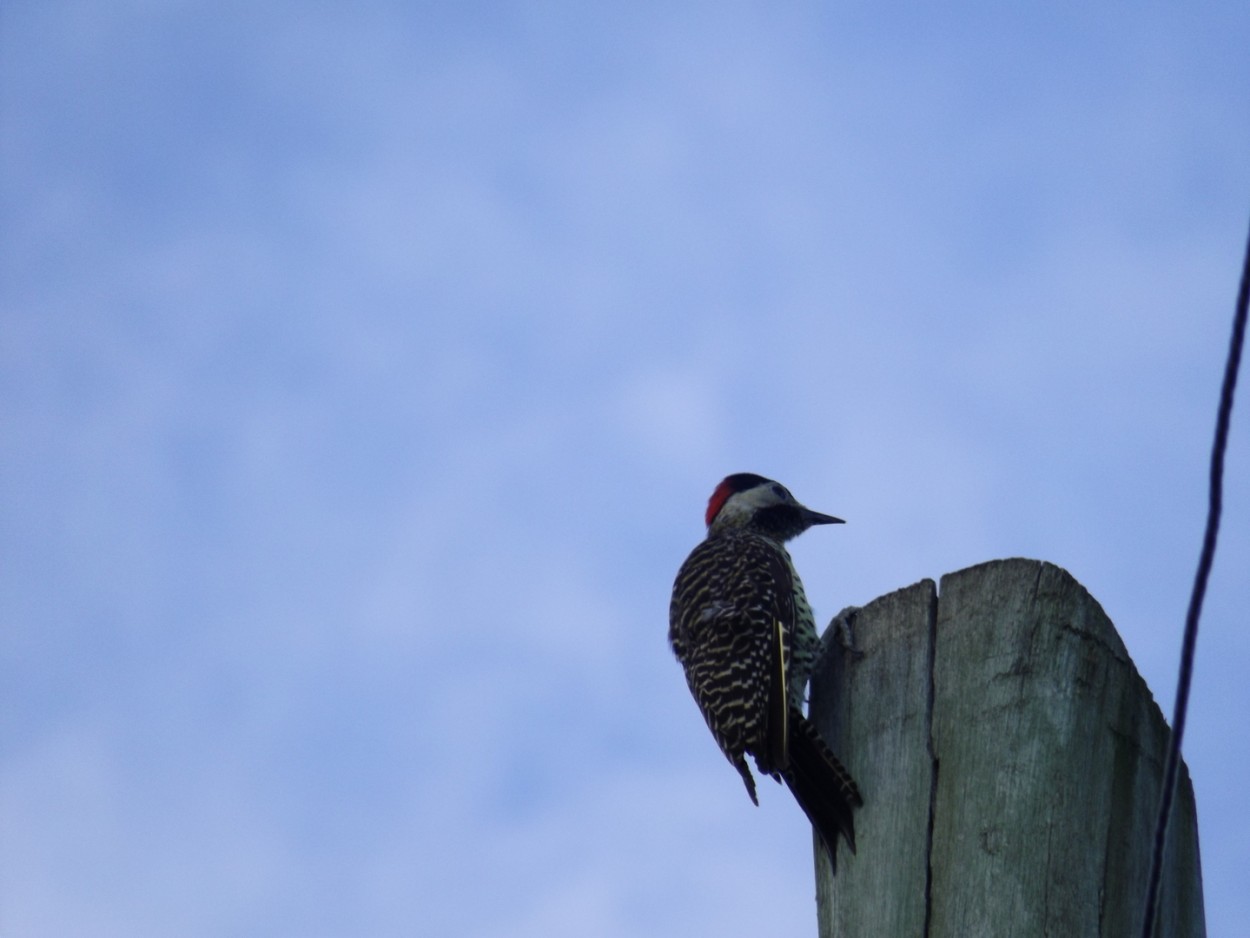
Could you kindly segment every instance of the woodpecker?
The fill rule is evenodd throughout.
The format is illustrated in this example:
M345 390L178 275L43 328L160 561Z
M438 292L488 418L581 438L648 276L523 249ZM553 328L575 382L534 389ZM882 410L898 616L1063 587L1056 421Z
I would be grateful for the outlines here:
M863 804L854 780L829 750L803 712L806 684L820 647L814 617L784 543L814 525L842 523L841 519L807 509L781 484L753 473L741 473L727 476L714 490L706 511L707 536L689 555L676 577L670 607L669 644L682 667L693 696L721 750L741 775L751 800L758 805L755 782L745 757L750 753L761 773L785 782L824 843L832 862L839 834L855 852L853 809Z

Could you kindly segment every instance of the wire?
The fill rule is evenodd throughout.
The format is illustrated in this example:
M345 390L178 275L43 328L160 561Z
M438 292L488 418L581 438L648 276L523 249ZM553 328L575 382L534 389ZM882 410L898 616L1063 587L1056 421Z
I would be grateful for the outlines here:
M1206 528L1186 620L1170 740L1156 825L1142 934L1143 938L1153 938L1166 839L1179 769L1181 745L1185 726L1199 620L1215 552L1221 512L1224 461L1236 383L1246 327L1247 307L1250 302L1250 240L1248 240L1220 399L1211 459L1209 501Z

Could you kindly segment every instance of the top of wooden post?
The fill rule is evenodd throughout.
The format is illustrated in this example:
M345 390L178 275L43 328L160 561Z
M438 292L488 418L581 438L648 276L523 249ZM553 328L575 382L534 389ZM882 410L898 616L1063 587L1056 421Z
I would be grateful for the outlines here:
M969 936L1136 936L1141 927L1145 886L1169 730L1114 627L1096 601L1066 571L1045 562L1015 559L986 563L944 576L938 589L930 579L879 598L852 615L855 652L826 633L827 654L812 679L811 712L815 724L858 781L866 803L857 815L858 854L839 854L836 879L817 850L821 936L876 935L958 938ZM1169 842L1158 935L1198 938L1205 935L1194 801L1187 770L1183 766Z

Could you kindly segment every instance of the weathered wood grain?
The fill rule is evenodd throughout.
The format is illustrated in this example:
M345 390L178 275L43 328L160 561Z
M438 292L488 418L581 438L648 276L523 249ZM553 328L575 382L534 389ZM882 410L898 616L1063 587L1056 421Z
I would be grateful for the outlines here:
M969 936L1135 936L1140 927L1144 889L1168 729L1114 628L1096 601L1063 569L1037 561L1006 559L943 576L936 597L931 580L880 598L855 615L856 656L827 634L828 652L812 680L813 719L859 782L866 803L857 816L858 855L840 851L835 879L817 850L821 936L881 935L950 938ZM1184 769L1173 819L1158 934L1196 938L1205 934L1193 788Z

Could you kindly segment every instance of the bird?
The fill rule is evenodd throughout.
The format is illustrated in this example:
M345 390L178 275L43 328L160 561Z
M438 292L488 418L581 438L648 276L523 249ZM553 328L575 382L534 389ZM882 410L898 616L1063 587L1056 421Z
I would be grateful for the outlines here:
M753 804L759 805L754 779L745 757L752 756L759 772L785 784L812 824L833 863L839 836L855 852L854 810L864 803L854 779L829 749L803 711L806 685L820 648L814 617L785 543L815 525L840 524L843 520L806 508L780 483L753 473L735 473L721 481L710 497L705 516L707 535L682 564L674 583L669 616L669 645L683 669L690 690L719 748L740 774Z

